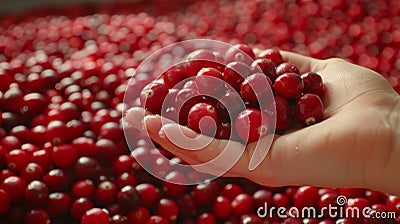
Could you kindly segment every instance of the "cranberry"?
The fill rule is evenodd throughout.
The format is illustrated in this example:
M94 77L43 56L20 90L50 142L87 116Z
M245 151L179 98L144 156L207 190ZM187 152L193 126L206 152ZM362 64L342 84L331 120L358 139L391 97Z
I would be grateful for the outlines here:
M264 102L272 95L271 86L272 88L272 83L270 79L263 74L261 73L255 73L245 78L245 79L241 85L240 90L241 95L243 99L247 101L258 102Z
M252 48L249 46L245 44L237 44L229 48L225 54L225 63L235 62L242 62L250 65L255 58L255 55Z
M15 173L7 169L4 169L0 171L0 183L7 178L11 176L15 176Z
M81 218L85 213L85 212L94 207L94 205L92 201L90 199L86 198L79 198L72 203L71 208L71 212L72 216L76 219L81 219Z
M324 217L330 218L329 217L329 212L326 208L329 208L329 206L338 206L337 201L337 199L339 195L334 193L327 193L323 195L319 198L318 207L320 210L321 211L323 210L323 212ZM325 208L326 209L324 211L323 209Z
M365 199L363 198L352 198L348 199L347 203L344 209L350 215L349 220L350 218L351 223L363 223L363 216L362 212L364 208L368 207L370 208L371 207L371 203ZM358 216L356 212L354 215L355 208L357 208L359 213ZM353 210L353 215L351 215L351 213Z
M29 141L31 137L30 134L31 132L29 128L23 125L19 125L14 127L10 130L9 135L16 136L21 143L25 143ZM0 124L1 126L1 121Z
M49 195L49 199L47 207L48 210L51 215L57 217L66 214L70 209L72 203L72 199L71 198L68 194L64 193L60 193L56 192L57 193L52 193Z
M31 205L41 207L47 205L49 198L49 191L47 187L43 182L39 181L33 181L26 187L25 192L25 201Z
M80 157L76 162L74 166L74 173L77 179L87 179L95 177L98 175L100 168L100 167L99 163L95 159L88 157Z
M119 214L115 214L117 215L113 215L110 220L110 224L129 224L128 219L127 217Z
M54 170L50 170L43 178L43 181L51 191L56 192L63 192L68 190L72 182L72 179L70 175L64 171L60 169L52 169Z
M132 210L127 213L128 220L131 222L129 223L145 224L148 219L150 218L150 214L149 210L145 207L143 207L139 206Z
M213 209L214 212L216 217L219 218L227 218L231 213L231 201L229 198L222 196L218 196L214 202Z
M268 115L264 114L259 110L253 108L249 108L241 112L240 112L235 121L235 128L236 132L243 142L253 142L265 136L269 133L271 127L270 122Z
M94 195L95 190L95 186L92 180L87 179L85 180L81 180L74 183L71 190L71 194L75 197L73 198L79 198L83 197L90 198Z
M274 64L271 60L263 58L259 59L258 59L253 62L250 67L253 73L263 72L270 80L275 81L276 77L277 78L275 65Z
M202 49L191 52L187 57L185 63L185 67L186 71L189 76L196 76L199 71L203 68L207 67L208 68L214 68L220 71L224 70L223 69L223 60L220 55L216 53L209 50Z
M227 123L219 123L217 126L216 135L215 133L215 138L220 139L230 139L231 135L231 123L225 122Z
M312 93L317 95L321 98L323 98L324 91L324 87L323 83L322 78L318 73L312 72L307 72L309 73L302 74L301 77L303 81L304 85L304 92L307 93Z
M75 148L79 148L79 150L77 150L78 155L81 157L85 156L90 157L95 157L98 153L98 149L95 144L94 140L87 137L79 137L75 139L74 139L71 145L72 146Z
M42 94L36 93L30 93L25 95L24 96L23 98L24 102L24 106L22 109L22 111L24 114L35 115L42 113L45 109L47 104L46 99Z
M23 109L24 103L23 96L24 96L23 92L17 87L13 87L9 89L4 93L2 101L3 101L3 104L7 110L13 113L21 113L22 107Z
M254 191L253 197L255 202L255 206L257 207L261 207L266 205L264 204L271 205L272 203L272 195L271 191L265 189L261 189L255 192Z
M119 175L126 172L131 172L137 164L134 157L130 155L121 155L114 161L113 166L113 170L115 174Z
M146 109L152 113L159 114L160 114L163 102L168 93L168 88L163 84L158 82L154 82L149 84L142 90L140 97L141 105Z
M172 67L163 73L163 78L165 85L168 89L176 88L177 87L176 85L188 78L188 74L186 72L184 65L180 64Z
M110 216L113 216L119 214L124 214L124 210L122 206L118 203L114 203L107 205L107 207L106 208L109 213Z
M188 127L192 129L197 132L202 133L209 135L216 131L216 124L218 121L218 115L216 109L212 106L208 104L204 103L198 103L191 108L188 115Z
M135 190L135 188L129 185L124 187L118 192L117 196L117 200L120 205L124 208L127 209L131 209L137 206L139 206L138 205L140 201L139 193Z
M216 97L223 95L225 88L224 82L221 80L223 80L222 73L218 70L214 68L202 68L198 73L195 79L196 88L197 88L199 93L204 95Z
M162 198L156 206L156 213L161 216L170 221L175 221L177 218L179 214L179 208L175 201L171 200L172 199Z
M24 180L22 178L15 176L11 176L2 181L0 188L7 192L9 195L12 203L14 203L18 202L23 198L26 185Z
M34 208L36 209L32 209L26 212L25 216L24 223L29 224L50 224L51 222L50 216L48 212L46 210L38 208Z
M128 185L132 186L136 186L137 184L137 180L136 176L130 173L123 173L116 178L115 183L118 189L124 188L123 187Z
M182 173L178 171L170 171L165 177L165 181L163 189L165 193L173 197L176 197L182 195L186 190L186 185L184 185L186 180L186 176Z
M11 150L17 149L21 147L21 142L17 137L10 135L8 136L7 136L2 139L1 138L0 145L3 147L8 151L13 151Z
M117 195L117 188L114 183L113 183L109 181L103 181L103 182L99 184L97 190L96 188L95 196L96 200L101 204L107 204L112 202L116 199Z
M215 108L217 111L219 116L219 120L223 122L231 122L231 118L235 118L239 113L245 109L245 105L242 104L244 103L240 103L242 100L238 94L234 91L227 91L224 96L222 96L220 100L215 104Z
M52 150L51 157L53 164L60 168L65 169L71 168L74 164L76 161L78 157L77 151L73 146L65 144L62 145L54 146Z
M296 117L297 120L303 125L308 126L316 123L322 120L324 115L324 107L322 102L318 95L312 94L305 94L298 99L295 104L294 109Z
M222 188L221 195L226 197L231 200L235 198L238 195L244 193L243 189L238 185L237 184L229 183Z
M35 163L29 163L20 173L20 177L21 177L26 181L24 182L29 183L34 180L42 180L42 179L44 175L44 171L42 168L42 167Z
M103 124L100 129L98 134L99 138L103 138L108 139L113 141L117 141L121 139L121 136L123 136L123 132L119 124L115 122L108 122L104 124Z
M202 224L213 224L217 223L216 217L211 213L207 212L208 213L204 213L200 214L197 218L197 222L195 223Z
M283 62L283 58L279 51L279 50L271 48L272 49L267 49L262 51L258 54L258 58L268 59L272 61L276 67L277 66L279 65Z
M286 73L291 73L300 74L300 72L297 66L291 62L285 62L276 67L276 72L278 77Z
M197 210L196 201L195 203L194 196L190 194L184 194L186 195L182 195L179 199L178 197L177 201L181 215L186 217L190 217L196 214Z
M294 196L294 201L293 199L294 206L300 209L304 208L305 207L316 207L318 203L319 197L317 188L312 186L303 186L298 189Z
M273 195L272 201L274 206L279 207L287 207L289 203L289 199L285 194L281 193L277 193Z
M253 214L247 214L249 215L245 215L241 216L241 219L240 223L243 224L262 224L263 222L259 217Z
M233 199L231 203L232 208L232 212L236 215L239 216L252 212L254 209L254 201L253 197L247 194L243 193L244 194L240 194Z
M382 192L374 190L366 190L365 194L365 198L369 201L374 204L383 203L385 203L388 197L388 195Z
M276 130L283 130L289 127L290 124L292 120L292 110L287 100L279 96L275 96L274 101L275 99L276 121Z
M198 94L197 89L189 89L185 88L187 89L181 89L178 93L176 97L174 106L179 112L179 123L183 125L186 125L187 123L189 110L196 104L199 103L202 97Z
M6 160L8 169L14 172L18 173L24 169L28 164L30 159L29 153L28 153L25 151L19 149L15 149L6 154Z
M69 140L69 136L65 133L68 133L68 130L64 122L57 120L56 120L49 122L49 124L47 125L46 134L46 140L55 144L56 145L62 144L67 142Z
M400 211L400 207L398 207L400 204L400 197L392 195L390 195L386 200L386 204L391 210L396 211Z
M7 192L2 189L0 189L0 199L1 203L0 206L0 216L2 216L7 213L10 208L11 201L10 196Z
M154 215L150 217L146 223L147 224L169 224L169 222L167 221L168 220L162 217L157 215Z
M97 223L108 224L110 223L110 217L108 211L104 209L98 208L93 208L89 210L85 212L85 213L81 219L81 224L93 224Z
M286 73L281 75L274 81L273 88L275 92L275 93L287 99L290 98L294 98L301 94L302 90L303 92L304 85L301 78L298 74L292 73Z
M202 183L195 186L195 187L193 190L193 192L194 198L197 204L201 205L205 205L210 204L214 201L217 196L217 195L219 188L217 184L215 182L211 181L211 182Z
M96 145L99 155L98 153L98 158L100 162L102 162L106 164L112 164L112 163L121 153L126 152L122 150L125 148L120 147L115 143L112 141L108 139L99 139L98 141L97 139Z
M223 77L225 81L226 82L232 87L238 91L240 91L240 88L242 83L245 79L247 76L251 75L251 70L248 65L245 64L240 62L232 62L228 64L227 64L223 72Z

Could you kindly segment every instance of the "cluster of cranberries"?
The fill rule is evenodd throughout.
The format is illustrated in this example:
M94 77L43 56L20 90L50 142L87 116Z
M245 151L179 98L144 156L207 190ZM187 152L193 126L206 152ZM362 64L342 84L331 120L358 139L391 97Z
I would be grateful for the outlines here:
M49 15L52 11L0 18L0 224L74 224L115 224L222 223L226 224L253 223L343 223L396 223L395 218L379 219L351 219L324 214L321 218L282 218L275 213L262 219L256 214L258 208L265 205L288 208L310 206L318 209L328 205L336 205L337 195L344 195L349 199L346 208L372 207L371 216L388 210L400 217L400 197L366 189L328 189L309 186L273 188L260 186L246 180L221 178L193 186L184 186L162 181L152 176L137 163L146 157L156 175L177 182L189 176L193 179L198 173L183 173L174 166L184 162L147 141L145 133L128 127L125 129L134 143L133 158L124 139L122 128L125 124L121 119L122 112L126 106L123 100L126 91L131 91L133 97L139 97L141 90L151 81L150 76L134 73L141 62L154 51L174 42L201 37L216 39L233 44L246 43L254 48L265 49L273 46L320 58L339 56L375 70L387 77L396 90L400 92L400 15L400 5L395 1L386 0L256 1L179 1L151 0L145 1L131 1L127 6L120 2L89 8L82 6L64 9L58 12L70 16ZM295 93L277 90L284 86L273 85L279 77L269 77L269 70L252 72L252 63L244 63L251 73L242 80L232 71L229 83L244 102L245 109L263 111L264 104L255 106L254 93L265 94L257 81L262 76L275 93L275 105L277 109L296 104ZM220 137L230 135L220 130L230 130L228 116L219 116L224 112L213 99L193 101L210 105L216 110L211 114L204 104L188 108L188 117L179 121L197 130L199 115L213 118L217 111ZM226 66L203 65L203 61L198 71L190 73L197 90L217 90L219 84L207 83L207 75L225 81ZM306 93L307 79L320 83L317 74L296 74L285 78L303 83L302 92ZM175 75L182 67L177 66L171 74L165 74L162 80L169 94ZM193 89L189 84L179 88L183 102ZM259 52L255 52L254 61L265 62L266 69L272 64ZM277 130L286 130L281 125L285 116L277 116ZM277 75L281 63L270 57ZM305 124L311 122L308 116L296 119ZM225 61L227 56L222 54L225 64L241 62ZM205 126L202 130L207 131L208 119L204 119ZM194 60L191 69L198 70ZM320 95L320 91L312 90L312 94ZM221 98L228 93L224 88ZM173 115L172 109L164 112Z
M273 132L273 117L276 118L276 131L285 131L295 124L294 120L299 124L306 126L314 124L322 120L324 113L324 107L321 99L324 93L324 87L321 76L313 72L307 72L301 75L297 66L290 62L284 62L280 52L275 49L268 49L260 52L257 56L249 45L238 44L227 50L223 56L218 52L203 49L191 52L187 57L186 61L170 68L162 74L161 78L156 80L145 86L141 93L140 98L142 105L150 112L164 115L196 131L209 135L215 134L216 138L231 139L231 128L235 131L232 135L237 137L245 143L255 141L264 136ZM296 119L292 119L293 114Z

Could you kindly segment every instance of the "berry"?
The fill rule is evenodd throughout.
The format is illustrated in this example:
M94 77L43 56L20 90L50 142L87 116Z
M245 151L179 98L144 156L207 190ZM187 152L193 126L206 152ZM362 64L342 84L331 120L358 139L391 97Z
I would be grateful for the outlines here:
M21 171L28 165L30 158L29 154L25 151L19 149L15 149L6 154L6 160L8 169L14 172L18 173Z
M216 125L218 121L218 115L216 109L212 106L208 104L204 103L198 103L193 106L190 110L188 114L188 127L199 133L201 133L209 135L216 131Z
M167 221L168 220L162 217L157 215L154 215L152 216L147 220L146 224L169 224L169 222Z
M245 78L245 79L241 85L240 90L241 95L243 99L247 101L258 102L265 102L272 94L272 89L271 91L272 84L271 80L268 77L261 73L255 73Z
M250 68L253 73L263 72L270 80L275 81L276 77L277 78L275 65L274 64L271 60L263 58L255 60L251 65Z
M283 58L278 49L276 49L270 48L272 49L267 49L262 51L258 54L258 58L268 59L272 61L275 66L276 66L280 65L283 61Z
M213 224L217 223L216 217L211 213L204 213L200 214L197 218L197 222L195 223L202 224Z
M81 180L74 183L71 190L71 194L72 194L74 198L79 198L83 197L90 198L94 195L95 190L95 186L92 180L87 179L85 180Z
M217 195L219 188L217 184L215 182L211 181L211 182L202 183L195 186L195 187L193 190L194 199L198 205L205 205L210 204L214 201L217 196Z
M29 224L50 224L51 222L50 216L48 212L46 210L38 208L34 208L36 209L32 209L26 212L25 216L24 223Z
M81 219L81 218L85 213L87 211L94 207L94 205L92 201L90 199L86 198L79 198L72 203L71 208L71 213L74 218L78 220Z
M254 192L253 197L255 202L255 206L257 207L261 207L265 206L265 202L267 205L271 205L272 203L272 195L271 191L263 189L257 190L259 191Z
M165 193L173 197L176 197L182 195L186 190L186 186L185 184L186 180L186 176L182 173L178 171L170 171L165 177L165 181L163 189Z
M275 92L275 93L287 99L291 98L295 98L301 94L303 90L304 86L304 85L301 78L298 74L292 73L286 73L281 75L274 81L273 88Z
M214 68L220 71L224 70L223 69L223 60L219 54L215 52L213 52L209 50L201 49L203 50L197 50L192 52L188 55L186 59L185 66L186 71L189 76L196 76L201 69L204 68Z
M2 189L0 189L0 202L1 200L0 207L0 216L2 216L7 213L10 208L11 201L10 196L7 192Z
M71 168L74 164L76 161L78 157L77 150L72 146L67 144L63 144L63 145L54 146L52 150L51 157L53 164L60 168L65 169Z
M145 224L148 219L150 218L150 213L148 209L144 207L139 206L132 210L127 213L127 217L131 224L132 223L141 224Z
M156 213L161 216L170 221L174 221L178 218L179 212L179 208L177 204L172 200L170 199L164 198L159 201L159 202L156 206Z
M77 179L87 179L95 177L98 175L100 168L98 161L92 158L83 156L85 157L81 157L75 162L74 167L74 173Z
M51 191L56 192L63 192L68 190L72 182L72 179L70 175L64 171L60 169L52 169L54 170L50 170L43 178L43 181Z
M274 101L275 99L276 121L276 130L281 130L285 129L290 125L292 118L292 110L288 102L283 98L279 96L275 96Z
M278 77L286 73L291 73L300 74L300 72L298 68L294 63L290 62L285 62L276 67L276 73Z
M231 200L232 200L238 195L244 193L244 191L239 185L231 183L227 183L223 188L221 192L221 195L226 197Z
M174 66L163 73L163 78L165 85L168 89L176 88L177 87L176 85L183 81L190 76L187 75L184 65L180 64L175 66Z
M110 220L110 224L129 224L128 219L127 217L119 214L115 214L117 215L113 215Z
M241 216L241 219L240 224L263 224L263 221L257 216L253 214L247 214L249 215L245 215Z
M235 62L242 62L247 64L250 65L255 58L255 55L251 47L245 44L237 44L229 48L225 54L225 61L226 63Z
M141 201L142 202L144 206L148 206L149 207L153 205L154 205L155 202L157 202L160 196L160 192L159 191L154 185L147 183L143 183L138 185L135 187L136 190L139 194Z
M203 95L211 96L214 97L218 97L224 94L225 85L224 84L222 74L220 71L214 68L202 68L198 73L195 78L195 83L199 93Z
M98 208L93 208L89 210L85 212L85 213L81 219L81 224L96 224L100 223L105 224L109 224L110 222L110 217L108 211L104 209Z
M117 196L117 200L120 205L124 208L129 210L137 206L139 206L138 205L140 201L139 193L136 191L134 187L128 185L128 186L123 187L118 193Z
M43 171L42 167L35 163L30 163L21 171L20 176L21 177L25 180L26 183L29 183L34 180L42 180L42 179L44 175L44 171Z
M55 192L57 193L52 193L49 195L49 199L47 207L48 210L51 215L56 217L61 216L65 214L69 211L71 207L72 201L71 197L67 194L65 193L61 193Z
M21 178L17 176L10 176L2 181L0 188L2 189L9 194L12 204L18 202L23 198L26 185L24 180Z
M214 212L216 217L219 218L227 218L231 213L231 200L226 197L222 196L218 196L215 200L214 202L213 209Z
M30 204L29 205L33 206L37 206L41 207L47 205L49 198L49 191L47 187L43 182L39 181L33 181L26 187L25 192L25 201Z
M102 181L98 186L95 193L95 197L97 202L104 205L104 204L108 204L116 200L117 194L117 188L114 183L113 183L109 181Z
M156 114L160 114L163 102L168 93L168 89L164 84L157 82L153 82L149 84L142 90L142 91L140 95L140 100L141 104L144 108L152 113Z
M305 126L308 126L316 123L321 121L323 119L324 113L324 107L322 102L318 95L312 94L306 94L302 96L296 101L294 108L296 118L298 122Z
M295 193L293 202L295 207L301 209L305 207L316 207L318 203L319 199L318 190L316 187L310 186L305 186L298 188L298 189L296 193Z
M231 203L232 211L234 215L240 216L249 213L253 212L254 208L254 201L253 197L249 195L244 193L245 194L240 194L233 199Z
M249 108L241 112L240 112L235 121L235 128L236 132L243 142L253 142L265 136L269 133L271 127L270 122L268 115L264 114L259 110L253 108Z
M222 74L225 81L226 82L232 87L236 90L239 91L242 83L245 79L247 76L251 75L251 71L248 65L245 64L240 62L232 62L228 64L227 64Z
M304 85L304 93L312 93L317 95L321 98L323 98L324 91L324 87L322 79L322 77L318 74L314 72L307 72L309 73L302 74L301 77L303 81Z

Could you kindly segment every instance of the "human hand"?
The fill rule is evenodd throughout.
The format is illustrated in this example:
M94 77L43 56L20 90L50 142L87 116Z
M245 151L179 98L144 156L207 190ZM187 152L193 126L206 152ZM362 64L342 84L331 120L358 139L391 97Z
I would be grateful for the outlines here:
M163 125L160 115L148 115L144 117L144 111L138 107L127 112L126 119L137 128L141 128L141 122L143 118L146 130L151 138L165 149L173 153L190 164L201 164L211 160L225 150L229 150L235 154L241 152L242 148L246 147L242 155L235 165L228 170L224 175L230 177L245 177L263 185L274 186L297 185L311 185L325 187L362 187L374 189L396 194L400 194L400 180L396 171L400 168L400 140L395 137L400 136L400 98L384 78L371 70L352 64L340 59L319 60L288 52L281 52L286 61L290 61L299 66L301 72L312 71L319 73L323 78L326 89L324 100L325 116L323 122L282 135L276 135L266 158L253 170L248 169L251 158L255 150L269 140L268 136L245 146L238 142L214 139L207 136L198 134L188 128L174 124ZM172 137L180 135L179 130L192 139L196 139L196 144L203 145L200 150L190 150L176 146ZM213 172L211 170L199 170L205 172Z

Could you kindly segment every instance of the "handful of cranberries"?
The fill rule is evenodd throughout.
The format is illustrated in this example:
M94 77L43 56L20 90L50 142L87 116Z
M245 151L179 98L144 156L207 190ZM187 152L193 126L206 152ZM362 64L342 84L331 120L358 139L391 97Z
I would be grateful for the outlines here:
M311 71L301 74L297 65L291 62L285 62L277 49L268 49L260 52L256 55L250 46L243 44L237 44L223 53L204 49L194 51L188 54L184 62L173 66L165 71L160 78L145 86L140 95L141 104L147 110L153 113L162 115L181 124L187 126L197 132L221 139L232 139L247 143L253 142L269 134L280 133L298 126L309 126L321 121L324 116L324 108L322 100L324 93L324 84L320 75Z

